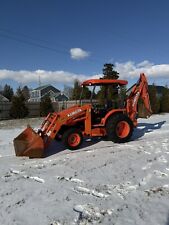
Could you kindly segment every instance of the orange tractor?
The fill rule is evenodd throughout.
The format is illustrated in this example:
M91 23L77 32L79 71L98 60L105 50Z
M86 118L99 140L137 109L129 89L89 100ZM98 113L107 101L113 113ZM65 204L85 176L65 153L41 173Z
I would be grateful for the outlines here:
M117 95L119 87L126 85L128 82L124 80L98 79L93 79L85 81L81 84L84 88L87 86L93 89L91 96L95 97L94 91L101 87L104 91L105 97L102 99L106 102L100 106L97 101L92 98L90 104L81 105L81 104L71 107L60 112L49 113L43 122L40 129L36 132L29 126L18 136L14 140L14 144L16 156L29 156L30 158L41 157L45 156L45 150L50 143L52 139L61 139L66 148L73 150L78 149L82 143L84 137L107 137L107 139L117 143L123 143L129 141L133 132L133 128L137 126L138 108L138 101L141 97L145 110L145 117L149 117L152 113L149 99L147 79L144 74L140 74L140 77L137 83L135 84L127 91L128 95L123 102L114 108L109 93L112 85L112 90L115 90Z

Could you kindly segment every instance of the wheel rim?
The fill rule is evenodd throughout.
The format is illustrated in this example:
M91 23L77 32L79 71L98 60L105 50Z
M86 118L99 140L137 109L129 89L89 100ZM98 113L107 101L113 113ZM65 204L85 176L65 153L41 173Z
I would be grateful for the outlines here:
M127 137L130 131L130 127L128 123L125 121L120 121L117 125L116 129L116 133L118 137L123 138Z
M75 133L71 134L68 138L68 142L69 146L74 147L75 147L80 144L81 139L79 135L80 134Z

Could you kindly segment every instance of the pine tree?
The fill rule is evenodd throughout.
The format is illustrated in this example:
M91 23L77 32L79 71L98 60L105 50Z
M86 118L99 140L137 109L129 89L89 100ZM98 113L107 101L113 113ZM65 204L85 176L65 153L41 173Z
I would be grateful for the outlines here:
M126 101L127 96L126 91L127 93L127 89L126 85L122 85L124 86L120 86L119 94L119 98L120 106L123 107L124 107L125 99Z
M26 101L30 98L29 88L26 86L25 85L22 89L22 93Z
M115 84L113 85L114 84L107 86L102 86L100 90L97 95L97 97L99 101L100 105L105 104L105 100L106 100L106 104L110 104L108 103L111 102L113 103L113 107L117 107L118 97L118 91L117 86L119 86ZM114 65L112 64L104 64L103 71L103 78L101 79L118 79L119 77L118 72L113 69Z
M89 87L83 87L83 90L81 98L84 99L90 99L91 95L91 91L87 88ZM82 88L81 87L81 89L82 89Z
M64 84L64 88L63 93L70 99L71 99L73 90L73 88L69 86L65 85Z
M11 86L6 84L3 89L2 94L2 95L8 99L10 100L8 101L11 101L14 94L13 90Z
M49 96L45 96L47 97L44 97L40 103L40 115L42 116L46 116L49 114L47 113L54 112L53 106L51 100Z
M74 82L74 86L72 91L72 95L71 99L74 100L79 100L80 98L81 93L81 89L80 82L76 79Z
M163 89L162 94L162 96L160 100L160 111L163 112L169 112L169 90L167 86Z
M0 84L0 94L3 94L3 88Z
M27 116L29 112L28 109L25 104L25 99L22 93L22 91L20 87L17 90L16 95L12 97L12 105L10 109L10 116L13 118L23 118Z
M104 64L103 73L104 77L103 75L103 79L118 79L119 77L119 73L116 71L115 71L113 67L115 66L112 64Z
M160 107L160 101L157 95L157 90L155 84L154 84L150 86L149 87L149 93L151 108L153 113L155 114L159 113Z

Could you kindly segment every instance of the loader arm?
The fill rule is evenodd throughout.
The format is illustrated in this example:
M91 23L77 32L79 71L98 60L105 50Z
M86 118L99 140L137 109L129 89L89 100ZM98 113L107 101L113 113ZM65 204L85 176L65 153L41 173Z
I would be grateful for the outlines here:
M127 96L126 105L126 110L128 115L135 125L137 124L138 106L138 102L139 98L141 98L143 102L144 106L146 110L146 117L149 117L152 113L149 97L148 88L148 83L146 78L143 72L142 74L141 72L140 77L137 83L131 87L130 91L131 91L128 97Z

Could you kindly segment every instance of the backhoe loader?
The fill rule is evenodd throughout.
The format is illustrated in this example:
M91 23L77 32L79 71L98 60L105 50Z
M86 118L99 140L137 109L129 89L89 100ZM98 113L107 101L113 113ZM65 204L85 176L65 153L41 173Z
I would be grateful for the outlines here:
M127 96L125 100L120 103L119 105L113 106L113 100L109 92L111 92L111 87L115 94L118 94L118 89L128 83L126 80L96 79L87 80L82 83L82 87L88 87L92 88L90 103L85 105L79 104L59 112L49 113L47 117L44 120L39 130L36 132L29 126L13 140L16 156L27 156L31 158L37 158L45 156L45 152L52 139L61 139L66 148L73 150L77 149L81 146L84 137L107 137L107 139L117 143L123 143L129 141L133 132L133 128L137 126L138 110L138 100L141 99L144 104L145 112L145 117L149 117L152 113L149 99L147 77L142 73L137 83L132 86L127 92ZM102 105L97 101L92 99L97 97L93 92L102 86L102 93L104 90L105 94Z

